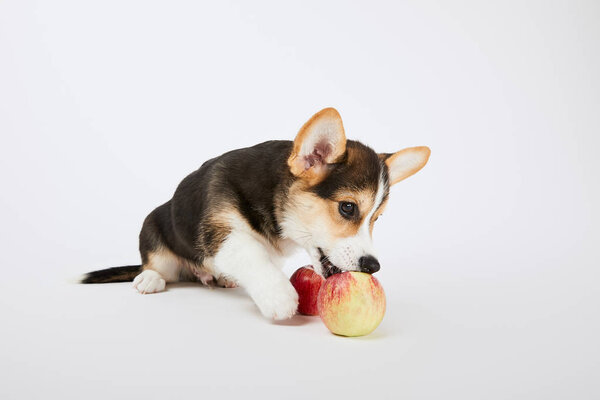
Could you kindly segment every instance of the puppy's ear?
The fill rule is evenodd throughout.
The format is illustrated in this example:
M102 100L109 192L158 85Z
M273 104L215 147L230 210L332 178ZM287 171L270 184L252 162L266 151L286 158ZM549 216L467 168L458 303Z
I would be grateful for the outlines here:
M329 164L337 162L344 157L346 146L346 139L341 117L335 108L325 108L314 115L302 126L294 141L292 153L288 159L288 165L292 174L307 181L311 185L319 182L326 177Z
M429 148L425 146L418 147L407 148L392 154L379 154L379 157L384 161L388 168L390 185L397 183L414 174L424 167L428 160L431 152Z

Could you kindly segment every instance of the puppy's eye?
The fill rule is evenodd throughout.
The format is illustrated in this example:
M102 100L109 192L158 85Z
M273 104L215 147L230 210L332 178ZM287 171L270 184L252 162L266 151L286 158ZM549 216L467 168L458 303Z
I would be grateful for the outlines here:
M357 205L351 202L340 202L339 205L339 211L342 216L346 218L350 218L354 217L357 212Z

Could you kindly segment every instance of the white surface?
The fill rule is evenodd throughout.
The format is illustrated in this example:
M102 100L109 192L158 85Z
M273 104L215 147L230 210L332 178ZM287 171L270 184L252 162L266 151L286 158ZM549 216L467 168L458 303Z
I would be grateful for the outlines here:
M176 397L299 398L511 399L597 399L600 395L598 209L599 202L600 58L598 2L508 2L298 3L152 2L4 1L0 3L0 240L1 260L0 399L43 398L172 398ZM348 136L387 152L414 145L430 145L433 155L425 169L393 189L390 205L374 231L382 269L377 275L387 292L388 311L378 331L362 339L347 339L331 336L317 319L298 317L281 326L264 320L241 290L210 290L188 285L173 287L163 294L140 296L126 284L82 286L63 283L65 279L90 269L138 262L137 237L144 215L169 198L178 182L206 159L230 149L276 138L292 138L305 119L324 106L336 106L343 116ZM285 267L289 274L307 259L300 254Z

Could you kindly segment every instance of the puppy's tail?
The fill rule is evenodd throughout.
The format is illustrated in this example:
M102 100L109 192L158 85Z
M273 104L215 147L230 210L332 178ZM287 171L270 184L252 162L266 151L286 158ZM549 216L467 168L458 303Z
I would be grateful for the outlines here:
M133 280L142 270L142 265L132 265L130 266L126 266L116 267L100 270L90 272L80 277L76 282L86 284L101 283L124 282L134 281Z

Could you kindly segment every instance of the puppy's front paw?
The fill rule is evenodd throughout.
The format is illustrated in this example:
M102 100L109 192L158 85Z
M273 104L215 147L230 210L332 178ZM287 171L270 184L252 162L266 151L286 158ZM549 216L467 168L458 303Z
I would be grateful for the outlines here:
M132 284L133 288L137 289L139 293L144 294L159 292L165 290L166 282L158 272L151 270L145 270L135 278Z
M276 320L290 319L295 314L298 306L298 294L289 281L285 281L278 285L273 286L268 289L264 289L260 292L252 296L255 302L264 316Z

